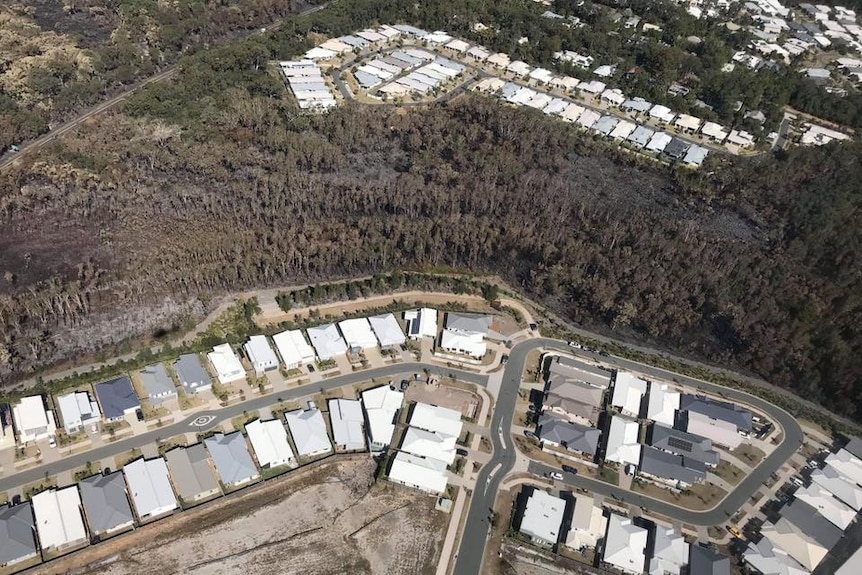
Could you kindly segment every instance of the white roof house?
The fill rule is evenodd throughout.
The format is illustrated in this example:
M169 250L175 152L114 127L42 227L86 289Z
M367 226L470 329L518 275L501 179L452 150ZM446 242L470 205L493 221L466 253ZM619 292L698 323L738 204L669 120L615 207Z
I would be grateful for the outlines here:
M783 550L773 545L768 538L764 537L756 544L749 542L748 546L743 555L744 562L764 575L809 575L809 571L805 569L794 559Z
M856 575L862 571L862 547L860 547L853 555L849 557L835 573L835 575ZM794 572L789 575L796 575Z
M362 410L362 402L358 400L340 399L329 399L328 403L331 426L335 447L348 451L365 450L366 446L365 442L364 421Z
M638 442L639 427L638 423L619 416L612 416L608 434L606 453L605 460L618 463L622 465L632 464L637 466L640 462L641 446Z
M400 450L411 454L442 461L449 465L453 464L456 454L456 445L457 437L437 432L426 431L415 427L408 427L402 440Z
M301 330L291 330L279 333L273 336L273 340L275 344L282 361L287 369L295 369L300 367L304 364L311 363L315 360L315 355L314 350L308 343L303 335Z
M679 575L683 566L689 562L689 545L681 535L673 529L658 526L656 530L654 552L650 561L648 574L653 575Z
M674 126L680 129L694 132L698 130L701 126L702 121L698 118L687 114L680 114L674 122Z
M686 432L694 434L711 440L714 444L722 446L732 450L739 446L743 440L742 436L738 434L736 425L727 421L711 418L707 415L692 411L687 411L687 423Z
M637 125L626 120L620 120L611 132L610 137L616 140L625 140L636 129Z
M478 359L483 357L488 349L482 333L466 332L445 328L442 333L440 347L446 351L464 354Z
M367 434L372 452L384 450L390 443L394 430L396 413L401 408L404 394L399 390L394 389L387 385L382 386L362 392L362 401L368 422Z
M390 313L381 315L368 317L368 320L381 348L403 345L406 341L405 335L393 314Z
M101 418L101 413L97 402L92 398L88 392L78 392L56 396L56 404L59 409L62 418L63 426L68 433L73 433L79 430L84 426L92 422L98 422Z
M813 571L826 555L828 550L788 520L782 516L776 524L767 523L762 526L761 533L766 538L776 547L781 549L794 559L804 568L809 571Z
M823 469L814 470L811 475L811 480L830 492L837 498L856 511L862 510L862 489L851 481L849 481L830 465L826 465Z
M148 460L140 458L124 466L122 470L128 486L128 491L138 517L141 521L173 511L179 505L172 489L165 460L160 457Z
M296 466L295 454L289 444L286 430L282 422L275 420L264 421L259 419L245 425L246 433L254 451L259 466L264 469L285 465Z
M661 105L656 104L650 111L649 116L661 122L667 123L671 123L674 118L674 113L668 107Z
M417 310L411 310L405 311L403 316L407 323L407 328L408 336L412 339L418 339L422 337L429 337L436 338L437 334L437 317L438 313L436 309L428 308L422 308Z
M644 572L646 561L645 553L647 542L647 530L633 524L631 519L615 514L611 514L609 519L604 552L603 561L625 572L639 575Z
M659 152L663 151L673 138L666 132L656 131L645 147L649 151Z
M34 495L31 499L35 521L40 543L43 550L60 549L83 543L88 539L81 511L82 504L77 485L72 485L61 489L52 488Z
M520 532L544 544L554 545L558 542L566 504L562 498L553 496L546 492L535 489L528 498L520 527Z
M257 375L261 375L266 371L278 369L278 360L275 353L270 345L266 335L255 335L250 337L248 342L244 346L245 353L252 365Z
M830 465L843 476L858 485L862 485L862 460L855 456L845 449L842 449L835 453L828 455L825 462Z
M623 414L635 417L639 416L642 398L646 394L647 386L647 382L637 377L630 373L622 371L618 371L616 375L611 403L614 406L619 408Z
M573 549L577 550L584 546L596 548L597 543L605 534L607 527L607 519L604 515L603 510L600 506L595 505L593 497L574 493L572 495L575 502L570 526L565 545Z
M45 408L42 395L23 397L19 403L13 406L12 411L14 423L21 443L45 439L56 431L56 425L53 414Z
M214 347L212 352L208 353L207 356L216 372L219 380L222 384L225 384L245 379L246 374L245 370L229 344L225 343Z
M506 67L507 71L511 72L518 76L527 76L532 69L529 65L522 61L518 60L512 62Z
M367 318L356 318L342 321L338 325L349 350L356 353L360 350L373 348L377 346L377 341Z
M826 519L838 527L842 530L846 530L856 517L857 512L834 497L831 492L813 482L810 486L799 489L795 492L794 497L808 504L815 509Z
M297 410L285 413L285 418L299 456L308 457L314 457L332 452L332 446L326 430L326 425L321 412L317 409L309 409L307 410Z
M680 392L670 390L668 385L656 382L650 382L650 386L647 407L646 418L666 425L670 427L674 425L676 411L680 405Z
M461 413L455 410L419 402L415 404L414 408L409 421L409 425L418 428L451 436L458 437L461 432L463 424L461 420Z
M706 121L701 129L702 134L719 143L725 140L729 133L720 125L717 123Z
M306 330L318 357L322 360L329 360L338 355L346 353L347 349L347 345L338 330L335 324L329 324L309 328Z
M445 491L448 482L447 467L445 462L433 459L427 459L404 452L399 452L393 457L388 476L390 481L419 489L428 493L439 494Z

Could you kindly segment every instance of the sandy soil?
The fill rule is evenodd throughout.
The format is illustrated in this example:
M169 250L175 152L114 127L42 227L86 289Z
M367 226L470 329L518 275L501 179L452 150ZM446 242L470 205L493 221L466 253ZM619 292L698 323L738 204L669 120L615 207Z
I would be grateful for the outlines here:
M53 563L35 572L48 574L66 571L81 574L136 575L143 573L213 575L301 574L305 575L341 573L362 574L421 574L435 571L449 516L434 510L434 499L384 482L373 483L374 462L366 456L328 462L272 480L258 488L170 518Z

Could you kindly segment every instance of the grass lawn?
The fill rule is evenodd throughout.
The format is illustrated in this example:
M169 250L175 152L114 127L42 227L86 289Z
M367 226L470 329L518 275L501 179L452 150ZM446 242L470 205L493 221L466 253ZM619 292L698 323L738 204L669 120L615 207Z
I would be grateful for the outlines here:
M541 350L534 350L529 353L525 362L524 371L522 375L522 380L524 381L533 383L538 382L538 377L540 366L542 353Z
M762 461L765 456L764 452L758 448L748 443L744 443L731 452L739 459L754 468Z
M142 451L138 447L127 452L121 454L114 457L115 467L117 470L123 467L127 464L142 456Z
M725 460L721 460L714 470L713 468L712 473L713 473L725 481L732 485L737 485L741 479L745 476L744 472L730 462Z

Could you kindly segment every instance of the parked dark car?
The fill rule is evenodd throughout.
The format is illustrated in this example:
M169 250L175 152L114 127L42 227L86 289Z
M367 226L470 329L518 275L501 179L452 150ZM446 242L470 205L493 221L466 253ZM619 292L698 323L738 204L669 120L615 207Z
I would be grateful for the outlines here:
M501 358L501 365L506 365L509 359L509 356L507 355L503 355Z
M575 468L571 466L567 465L562 465L562 471L572 474L577 474L579 471Z
M144 421L144 415L142 409L138 408L135 412L138 421Z
M308 363L307 368L310 374L311 373L315 372L315 369L313 365Z
M465 449L458 448L457 450L456 448L456 454L462 456L466 456L468 455L468 451Z
M536 323L531 323L530 322L529 327L531 331L536 331L538 326L537 325Z

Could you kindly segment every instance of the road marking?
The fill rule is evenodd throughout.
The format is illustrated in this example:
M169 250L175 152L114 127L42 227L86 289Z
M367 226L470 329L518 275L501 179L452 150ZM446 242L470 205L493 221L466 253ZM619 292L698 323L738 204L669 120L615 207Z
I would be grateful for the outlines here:
M190 423L191 426L196 427L205 427L212 423L217 417L210 415L206 416L202 416L198 417Z
M490 485L490 483L492 479L497 472L502 466L502 463L498 463L490 472L486 480L486 485L485 487L484 494L487 494L488 489Z

